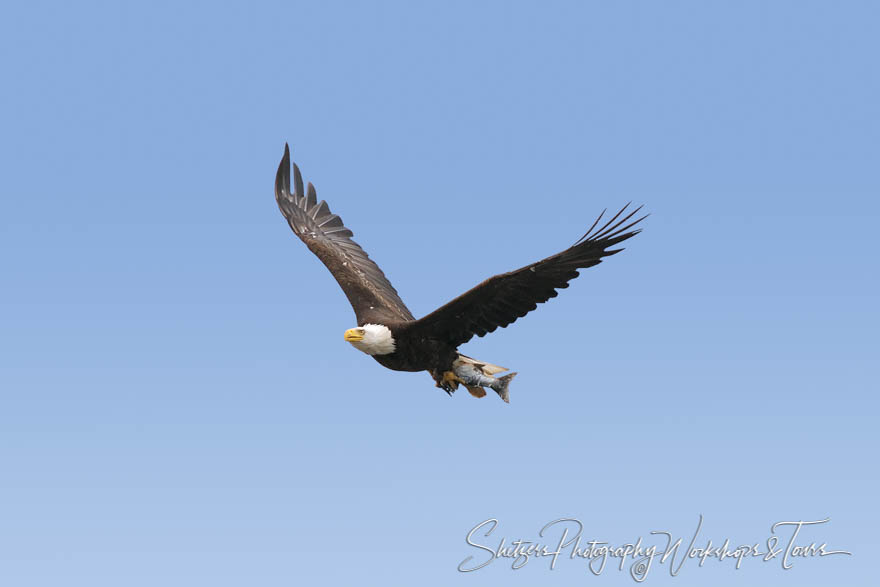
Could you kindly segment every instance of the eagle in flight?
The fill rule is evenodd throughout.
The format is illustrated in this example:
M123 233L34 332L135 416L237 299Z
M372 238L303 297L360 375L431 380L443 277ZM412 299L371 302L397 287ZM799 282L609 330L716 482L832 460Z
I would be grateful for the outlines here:
M286 145L276 176L275 195L279 208L294 232L331 272L354 309L358 326L345 331L344 339L388 369L411 372L428 370L438 387L450 394L462 383L474 397L485 397L487 388L494 390L505 402L509 402L508 385L516 373L495 377L507 369L460 354L457 348L476 336L481 336L507 326L557 294L556 290L568 287L568 282L579 275L578 270L599 264L603 258L623 250L611 248L639 233L641 229L632 229L648 215L631 220L642 207L627 211L629 204L600 226L604 211L584 235L566 250L513 271L493 276L417 321L380 268L352 238L353 233L323 200L319 202L313 184L304 185L299 168L293 164L293 191L291 185L289 149Z

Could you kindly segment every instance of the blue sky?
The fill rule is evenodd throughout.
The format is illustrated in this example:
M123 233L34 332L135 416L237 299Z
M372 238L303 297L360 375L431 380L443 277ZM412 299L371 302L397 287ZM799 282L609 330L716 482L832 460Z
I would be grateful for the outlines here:
M47 3L7 3L0 14L2 202L0 253L0 583L14 585L469 584L634 584L616 567L591 576L582 561L533 561L515 572L504 559L466 575L455 570L464 558L482 554L464 541L468 531L484 519L499 519L495 538L534 538L545 523L564 516L580 519L588 536L620 544L662 529L689 539L701 514L705 538L764 544L775 521L832 519L803 537L854 554L800 560L786 572L776 560L688 564L676 578L658 565L647 580L658 585L816 585L865 583L879 547L876 359L880 92L876 4L866 2L462 3ZM602 209L637 201L653 214L625 252L586 272L556 299L512 326L462 347L467 354L517 370L510 403L437 391L427 375L388 372L341 340L355 316L329 273L291 233L275 206L271 185L286 140L301 168L386 273L418 317L491 275L518 267L571 245Z

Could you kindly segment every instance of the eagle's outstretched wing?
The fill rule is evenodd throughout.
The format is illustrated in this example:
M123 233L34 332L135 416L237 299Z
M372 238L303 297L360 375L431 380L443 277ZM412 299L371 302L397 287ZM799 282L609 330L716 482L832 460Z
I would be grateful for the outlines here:
M380 268L371 260L363 249L351 239L353 232L345 227L340 217L331 212L325 201L317 201L315 188L310 182L305 191L299 168L294 163L294 189L291 193L289 147L285 144L285 151L276 175L275 192L278 205L293 231L325 265L333 275L343 290L355 311L359 325L369 322L383 322L413 320L412 315Z
M558 295L555 290L568 287L568 282L579 275L578 270L599 264L603 258L623 250L610 248L638 233L641 229L629 230L648 215L627 223L640 210L641 206L624 215L629 203L601 228L596 229L604 213L600 215L585 235L569 248L557 254L517 270L492 277L424 317L407 325L407 331L417 337L432 338L445 341L457 346L470 340L474 335L482 336L501 327L505 327L536 308L538 304Z

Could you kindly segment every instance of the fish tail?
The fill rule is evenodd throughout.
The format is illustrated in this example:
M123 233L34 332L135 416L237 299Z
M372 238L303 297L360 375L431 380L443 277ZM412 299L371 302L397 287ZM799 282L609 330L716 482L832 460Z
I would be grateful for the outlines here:
M504 376L497 378L491 387L499 395L501 399L507 403L509 403L509 393L508 388L511 381L518 374L515 372Z

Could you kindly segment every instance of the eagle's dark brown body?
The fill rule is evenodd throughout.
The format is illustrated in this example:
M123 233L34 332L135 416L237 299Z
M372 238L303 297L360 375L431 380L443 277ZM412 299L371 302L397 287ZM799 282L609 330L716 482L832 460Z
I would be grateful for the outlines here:
M384 324L389 327L396 342L396 347L393 353L385 355L376 355L372 357L382 365L392 370L413 372L423 370L440 373L451 371L453 363L459 355L456 347L444 341L414 334L407 328L410 324Z

